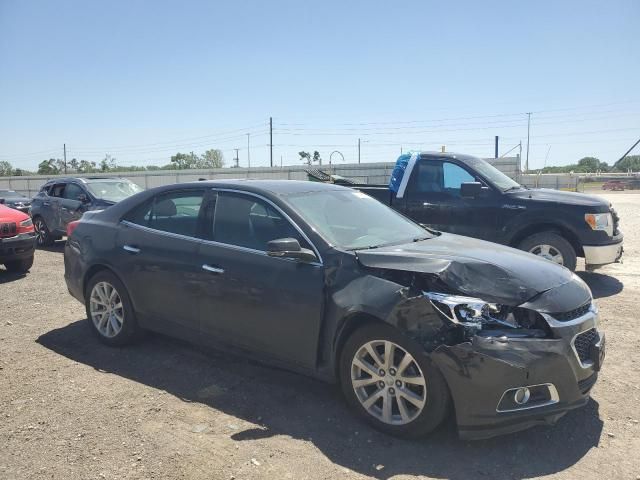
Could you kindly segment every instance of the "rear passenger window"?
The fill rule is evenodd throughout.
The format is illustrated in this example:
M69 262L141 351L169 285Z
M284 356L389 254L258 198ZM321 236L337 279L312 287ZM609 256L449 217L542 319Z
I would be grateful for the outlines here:
M213 230L213 239L217 242L244 247L262 251L266 251L268 241L284 238L294 238L298 240L303 248L311 248L298 231L294 228L292 224L270 205L263 201L254 197L235 194L223 193L217 197Z
M49 190L49 195L55 197L62 197L64 192L65 186L65 184L56 184Z
M204 190L182 191L160 195L132 210L124 219L132 223L158 230L193 237L199 237L199 226L203 204Z

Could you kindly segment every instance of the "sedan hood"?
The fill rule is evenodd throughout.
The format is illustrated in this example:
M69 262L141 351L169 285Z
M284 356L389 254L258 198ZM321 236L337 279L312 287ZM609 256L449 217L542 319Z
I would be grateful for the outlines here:
M580 193L540 188L540 189L519 190L506 193L511 198L515 198L527 201L536 201L568 205L572 205L597 208L604 212L608 211L610 203L599 197Z
M450 288L465 295L478 297L488 301L514 306L520 305L547 291L564 284L574 281L575 276L568 269L531 254L493 243L453 234L441 233L437 237L417 242L366 250L356 251L359 262L367 267L416 272L435 275ZM588 287L582 283L581 289L586 289L586 294L590 297Z

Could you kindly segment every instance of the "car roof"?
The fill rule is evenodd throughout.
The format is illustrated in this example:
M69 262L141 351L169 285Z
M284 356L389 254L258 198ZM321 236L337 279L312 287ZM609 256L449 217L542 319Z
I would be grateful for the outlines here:
M277 195L287 195L301 193L308 193L322 191L330 191L351 190L349 188L327 183L307 181L305 180L272 180L250 179L242 179L228 180L206 180L181 184L175 184L171 187L182 187L187 186L191 187L202 186L206 186L212 188L237 189L241 191L246 191L256 193L266 192Z
M58 183L62 183L74 181L87 184L87 183L119 181L128 180L128 179L120 177L62 177L60 178L51 179L44 184L47 185Z

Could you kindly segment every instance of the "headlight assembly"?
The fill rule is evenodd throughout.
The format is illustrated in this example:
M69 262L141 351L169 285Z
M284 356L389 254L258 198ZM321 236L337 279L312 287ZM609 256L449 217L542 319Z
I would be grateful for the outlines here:
M598 230L605 231L609 236L613 236L613 221L611 213L603 213L589 214L589 213L584 216L586 222L592 230Z
M494 303L489 303L477 298L468 297L429 292L424 293L431 301L434 306L442 314L454 323L469 324L477 324L479 327L485 321L492 319L492 314L500 314L501 306Z

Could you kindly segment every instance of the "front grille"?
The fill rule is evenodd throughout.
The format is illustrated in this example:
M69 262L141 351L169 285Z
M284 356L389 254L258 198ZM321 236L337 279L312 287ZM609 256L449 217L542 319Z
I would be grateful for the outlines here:
M15 222L10 223L4 222L6 223L0 223L0 237L12 237L16 235L17 231L17 227Z
M590 360L590 352L591 346L597 342L598 338L598 334L595 327L576 336L574 342L574 346L578 356L581 362L584 363Z
M566 312L552 313L551 316L555 319L562 322L570 321L580 317L586 314L590 310L591 306L591 302L588 302L583 305L575 309Z

